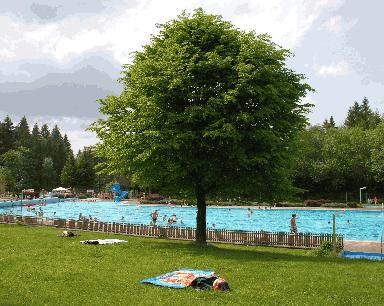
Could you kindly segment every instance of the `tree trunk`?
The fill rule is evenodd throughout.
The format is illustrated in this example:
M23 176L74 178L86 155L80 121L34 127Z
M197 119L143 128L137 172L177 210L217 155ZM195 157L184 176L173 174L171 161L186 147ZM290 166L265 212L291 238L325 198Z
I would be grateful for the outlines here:
M196 187L197 210L196 223L197 221L196 237L196 241L197 243L202 245L206 244L206 195L202 188Z

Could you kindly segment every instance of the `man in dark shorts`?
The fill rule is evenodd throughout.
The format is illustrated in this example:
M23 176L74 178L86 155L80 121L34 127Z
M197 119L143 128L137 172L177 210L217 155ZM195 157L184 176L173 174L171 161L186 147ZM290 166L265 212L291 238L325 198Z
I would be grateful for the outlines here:
M152 223L155 225L158 217L158 213L156 209L155 212L154 210L151 214Z
M297 233L296 218L296 214L292 214L292 216L290 222L290 229L291 233Z

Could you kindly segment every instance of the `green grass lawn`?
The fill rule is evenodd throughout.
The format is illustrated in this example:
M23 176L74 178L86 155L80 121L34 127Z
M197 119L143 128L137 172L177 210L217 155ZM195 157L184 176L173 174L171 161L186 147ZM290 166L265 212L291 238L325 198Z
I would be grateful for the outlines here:
M384 264L380 262L314 257L310 251L260 247L213 244L200 249L191 242L143 238L87 232L80 232L81 236L72 238L57 237L61 230L51 228L4 225L0 225L0 305L252 305L384 305L383 286ZM193 289L171 289L145 284L139 284L139 280L175 270L182 267L213 270L228 281L232 292L197 291ZM80 239L113 238L127 239L129 243L112 245L81 245Z

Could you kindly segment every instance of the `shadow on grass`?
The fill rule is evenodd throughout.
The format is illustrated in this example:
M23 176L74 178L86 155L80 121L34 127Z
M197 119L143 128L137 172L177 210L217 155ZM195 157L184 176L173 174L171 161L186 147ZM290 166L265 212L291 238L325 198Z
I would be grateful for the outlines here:
M173 250L172 251L200 256L201 255L228 260L255 261L287 261L302 262L325 263L340 263L352 265L362 261L353 261L340 258L330 257L319 257L309 253L312 250L300 249L293 249L272 247L252 246L245 246L226 244L208 244L205 246L198 245L193 242L181 242L174 240L162 240L158 242L153 240L148 240L147 246L155 249L167 251Z
M205 246L201 246L191 241L172 240L140 237L135 237L118 234L76 231L82 237L74 237L69 240L57 236L62 229L48 229L45 227L22 227L14 225L8 225L1 228L12 230L16 229L25 230L25 229L42 232L42 237L47 237L54 238L56 248L61 248L63 242L77 242L80 249L80 240L103 238L115 238L135 241L136 247L150 249L167 252L172 251L176 253L197 256L208 256L214 259L221 258L219 259L247 262L255 261L266 262L280 261L284 262L302 262L325 263L336 263L346 265L354 265L364 263L368 264L373 264L374 262L362 260L352 260L330 257L319 257L309 253L311 250L303 249L295 249L272 247L250 246L231 244L214 244L210 243ZM110 252L109 248L100 248L101 251ZM125 248L130 248L131 244L119 246ZM55 233L53 237L51 233ZM95 250L99 250L96 246ZM55 248L52 245L51 249Z

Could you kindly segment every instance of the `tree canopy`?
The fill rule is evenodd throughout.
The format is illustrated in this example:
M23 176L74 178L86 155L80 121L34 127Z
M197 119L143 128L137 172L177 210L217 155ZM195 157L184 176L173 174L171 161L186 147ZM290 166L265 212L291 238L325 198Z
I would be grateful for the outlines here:
M286 167L290 159L291 143L298 131L302 129L306 121L305 113L309 106L301 103L301 99L312 88L303 82L304 76L288 69L284 62L290 55L289 51L274 44L269 36L240 31L219 16L206 14L199 8L192 16L184 13L176 19L160 26L160 31L143 50L135 53L133 63L124 66L122 80L124 91L120 96L101 100L100 111L107 117L96 122L92 127L102 142L97 148L97 153L105 159L104 167L107 172L131 174L133 181L144 187L152 187L168 193L194 196L197 200L197 240L205 243L206 217L206 198L220 196L250 196L261 193L273 197L290 188Z

